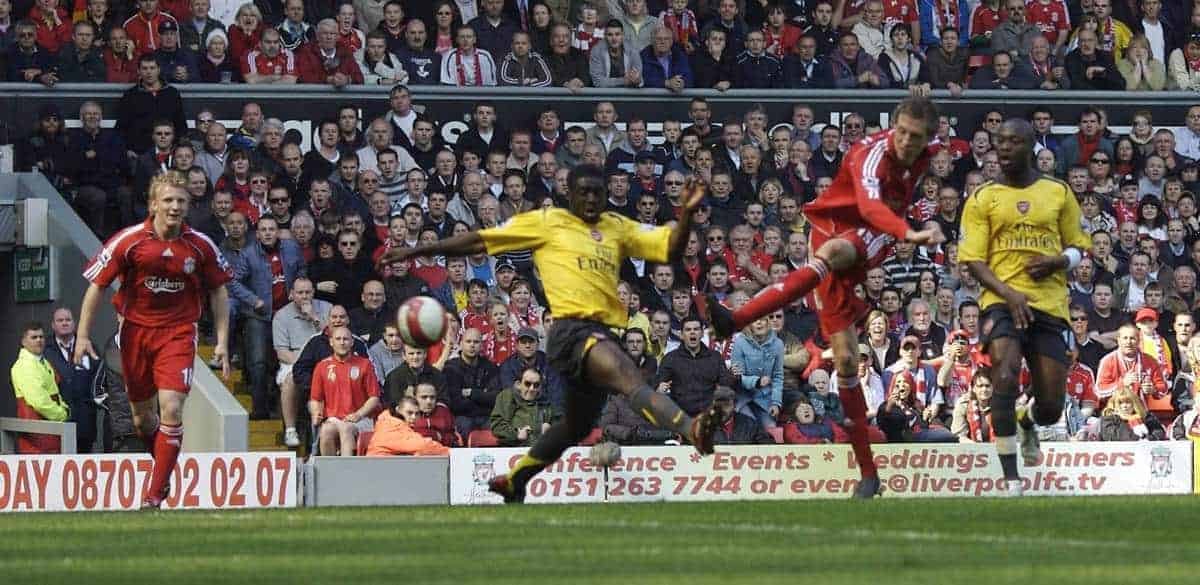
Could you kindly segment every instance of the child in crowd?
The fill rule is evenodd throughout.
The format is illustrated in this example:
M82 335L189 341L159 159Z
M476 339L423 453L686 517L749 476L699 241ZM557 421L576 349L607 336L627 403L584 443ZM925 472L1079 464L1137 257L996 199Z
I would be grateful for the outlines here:
M599 25L599 15L597 9L592 4L585 4L580 7L579 14L581 22L573 32L572 46L584 52L585 54L589 54L593 46L603 39L603 30Z

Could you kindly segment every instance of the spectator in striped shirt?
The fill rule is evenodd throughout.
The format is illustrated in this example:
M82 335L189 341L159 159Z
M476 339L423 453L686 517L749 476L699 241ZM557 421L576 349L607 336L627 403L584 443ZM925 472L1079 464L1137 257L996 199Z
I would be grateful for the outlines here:
M916 288L921 271L932 270L932 264L923 252L917 251L914 244L907 242L896 242L894 250L894 254L885 261L882 266L887 276L888 285L899 289L906 295L912 295Z

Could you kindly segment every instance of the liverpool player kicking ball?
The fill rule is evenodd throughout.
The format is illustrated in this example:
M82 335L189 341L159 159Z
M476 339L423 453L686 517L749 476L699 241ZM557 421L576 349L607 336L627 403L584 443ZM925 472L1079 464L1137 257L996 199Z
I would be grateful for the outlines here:
M815 251L808 263L790 274L783 282L768 287L732 314L710 296L707 306L710 321L718 337L727 337L756 320L815 290L819 322L833 350L840 400L851 423L847 428L862 477L854 496L868 499L880 494L881 488L867 434L866 405L857 374L858 344L856 325L865 315L869 306L854 294L855 286L864 282L866 270L881 263L886 249L895 241L904 240L917 244L938 244L945 238L935 223L926 224L928 228L915 232L903 218L912 202L912 194L932 155L927 146L938 125L938 111L928 99L913 97L900 102L893 114L894 127L858 142L849 150L830 188L803 209L812 226L809 247Z
M985 287L979 303L984 308L980 320L981 342L990 356L994 389L991 406L997 449L1010 496L1022 493L1016 462L1017 440L1014 436L1020 430L1020 450L1026 466L1036 465L1040 449L1034 424L1051 425L1058 421L1063 407L1072 333L1068 323L1067 271L1076 266L1091 243L1080 227L1080 209L1074 194L1066 183L1039 175L1033 164L1034 128L1024 119L1006 121L997 134L997 150L1002 171L999 179L978 189L964 206L959 259ZM1028 363L1032 377L1033 406L1016 411L1022 357Z
M112 237L85 269L84 276L90 283L82 302L74 360L81 363L85 354L97 358L88 334L105 290L117 279L122 283L113 301L121 320L119 336L122 366L135 427L155 459L150 483L142 502L142 508L158 508L167 495L169 483L183 440L182 411L191 384L202 298L207 295L215 318L217 341L213 354L221 364L223 374L227 377L228 294L225 285L232 277L231 269L214 243L206 236L184 224L190 200L184 177L176 172L168 172L151 180L148 196L149 217L144 223L127 227Z
M426 246L393 249L382 256L381 263L391 263L411 256L497 254L531 249L534 262L545 284L549 308L555 317L547 339L548 361L568 382L565 419L551 426L505 476L494 478L489 487L510 503L524 501L527 482L590 433L611 392L627 397L635 411L654 424L678 433L702 454L710 454L718 418L711 406L693 420L671 400L644 383L637 367L610 330L627 326L628 311L617 298L618 271L625 258L637 257L658 263L675 261L685 250L694 212L707 193L702 183L685 185L684 210L676 226L649 229L618 214L604 211L607 196L601 167L582 164L572 170L568 178L569 210L557 208L541 209L517 215L503 226L464 234Z

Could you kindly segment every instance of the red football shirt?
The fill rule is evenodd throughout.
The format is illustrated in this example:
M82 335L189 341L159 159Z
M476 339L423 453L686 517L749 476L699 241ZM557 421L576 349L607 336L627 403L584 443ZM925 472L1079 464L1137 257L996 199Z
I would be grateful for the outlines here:
M1099 400L1094 391L1095 385L1095 378L1090 368L1082 364L1077 363L1068 371L1066 391L1078 402L1082 405L1082 403L1089 402L1095 405L1099 405Z
M919 21L919 13L913 0L883 0L884 16L884 20L885 24L889 25L913 23Z
M1027 3L1027 19L1030 23L1035 24L1053 47L1057 40L1059 34L1068 34L1071 29L1068 10L1062 0L1051 0L1045 4L1037 0L1033 0Z
M378 397L380 386L373 366L367 357L350 355L344 361L332 355L320 361L314 369L311 387L312 400L324 402L324 416L342 419L357 411L371 397Z
M82 276L101 288L107 288L117 279L122 283L113 301L117 311L133 324L149 327L163 327L195 322L200 318L203 300L208 292L225 284L232 279L232 270L215 244L205 235L185 225L179 237L168 240L160 239L153 230L152 220L148 219L144 223L128 227L114 235L89 263Z
M243 75L255 74L264 75L287 75L298 76L296 62L293 52L287 49L283 49L274 57L269 57L260 51L256 49L247 53L245 58L241 65Z
M805 214L811 219L833 220L840 232L850 226L867 226L879 232L889 234L899 240L903 239L910 225L902 218L907 214L917 182L926 169L931 155L930 148L921 154L910 168L903 167L896 158L891 138L894 130L887 130L868 137L854 144L846 155L831 186L818 198L804 207Z

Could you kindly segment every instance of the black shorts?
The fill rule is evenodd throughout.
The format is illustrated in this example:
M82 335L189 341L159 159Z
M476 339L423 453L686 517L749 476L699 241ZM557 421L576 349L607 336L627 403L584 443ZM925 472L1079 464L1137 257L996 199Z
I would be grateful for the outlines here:
M547 334L546 351L549 364L562 375L569 385L584 388L591 386L584 382L584 365L588 352L601 340L616 340L609 328L599 322L579 319L556 319Z
M1016 339L1024 356L1045 355L1067 365L1071 364L1067 352L1074 347L1074 336L1067 322L1060 318L1032 308L1034 319L1023 331L1017 329L1007 304L998 303L987 308L980 316L980 339L982 346L986 349L990 341L1004 337Z

